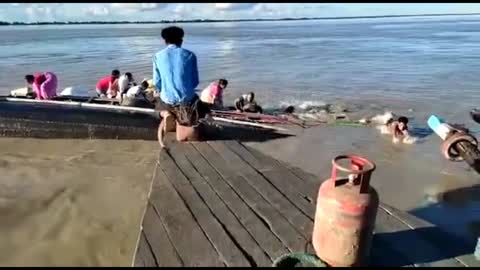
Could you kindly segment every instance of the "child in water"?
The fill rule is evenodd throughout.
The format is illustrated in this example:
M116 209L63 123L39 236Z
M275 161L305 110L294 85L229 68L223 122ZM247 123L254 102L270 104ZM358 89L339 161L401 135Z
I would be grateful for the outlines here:
M407 144L411 144L415 142L415 138L411 137L408 130L408 118L404 116L399 116L395 121L392 113L390 113L391 117L381 126L380 125L380 130L382 134L388 134L392 135L392 142L395 144L402 142Z
M391 134L393 137L393 143L399 143L401 139L402 140L404 141L410 137L407 124L408 124L408 118L403 116L399 116L398 120L394 120L393 118L389 119L385 126L387 127L388 133L386 134Z
M402 116L396 117L394 113L390 112L386 112L386 113L372 117L371 119L363 119L359 120L360 123L365 124L373 123L378 125L377 127L382 134L388 134L392 135L392 142L395 144L402 142L408 144L413 144L417 139L411 136L410 135L408 129L408 117ZM393 119L397 118L397 121Z

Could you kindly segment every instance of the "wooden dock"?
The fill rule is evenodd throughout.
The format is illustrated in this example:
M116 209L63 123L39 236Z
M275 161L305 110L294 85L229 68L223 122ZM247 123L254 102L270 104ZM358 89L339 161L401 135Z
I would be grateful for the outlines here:
M288 252L314 252L310 243L315 211L316 196L321 181L316 177L260 153L235 141L214 141L216 142L176 143L170 146L170 150L161 152L154 176L135 255L132 261L134 266L271 266L274 260ZM456 238L442 232L435 226L389 206L381 204L377 217L370 266L480 266L472 254L474 247L466 247Z

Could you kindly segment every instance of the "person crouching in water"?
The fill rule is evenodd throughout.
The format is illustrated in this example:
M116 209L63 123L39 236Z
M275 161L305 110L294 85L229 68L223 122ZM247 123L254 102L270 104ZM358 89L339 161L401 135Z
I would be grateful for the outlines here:
M261 113L263 113L263 109L258 105L257 104L255 100L255 95L252 91L249 94L243 95L235 100L235 107L238 113L239 112L240 112Z
M393 137L393 143L398 143L402 140L404 142L409 143L410 139L410 137L408 129L408 118L404 116L400 116L397 121L392 118L390 118L382 128L381 130L383 134L391 134Z
M28 85L30 85L34 92L37 99L44 100L48 100L54 98L56 95L57 86L58 84L57 77L54 73L50 72L41 72L34 75L29 75L31 74L25 76L25 80L26 80Z
M218 110L223 108L223 92L226 88L229 82L225 79L220 79L211 83L201 92L200 99L203 103L208 105L211 109L218 109Z

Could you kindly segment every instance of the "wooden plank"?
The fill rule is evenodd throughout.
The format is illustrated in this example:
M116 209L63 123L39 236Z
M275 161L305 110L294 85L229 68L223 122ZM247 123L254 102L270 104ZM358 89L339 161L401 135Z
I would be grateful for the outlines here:
M139 241L135 258L135 262L134 266L137 267L156 267L157 265L153 254L150 248L145 236L143 232L141 232L140 235Z
M178 266L183 266L183 263L173 245L169 239L164 227L159 217L153 208L153 206L149 203L146 210L144 217L142 226L143 228L143 233L149 244L155 258L158 266L169 266L173 267Z
M319 176L309 173L299 168L286 163L282 161L280 161L280 163L285 165L292 173L301 179L307 182L309 182L319 186L325 179L323 179Z
M187 159L189 149L194 150L189 144L177 144L175 148L170 153L174 159L177 165L185 175L201 198L208 207L214 216L220 223L244 255L250 262L251 266L270 266L272 261L265 252L234 215L228 208L218 195L214 192L207 182L194 167L188 158Z
M233 174L244 177L237 179L244 179L256 190L258 194L268 202L275 208L303 235L305 239L309 239L311 233L313 229L313 219L308 215L313 212L307 210L308 214L303 213L293 202L293 198L287 198L270 182L255 170L240 157L233 152L221 142L209 142L209 144L231 167ZM302 197L298 197L299 199L303 199ZM314 210L311 207L310 210Z
M297 251L302 249L306 241L306 239L290 224L288 220L277 211L277 209L270 204L251 186L240 176L236 175L236 173L231 171L232 164L227 162L223 159L206 143L202 143L194 145L197 149L209 162L223 178L242 198L255 212L259 216L265 221L278 238L288 247L290 251Z
M160 166L167 175L174 187L185 202L202 229L224 262L228 266L251 266L250 262L247 259L225 231L222 226L218 221L211 213L209 209L198 195L195 190L182 172L182 168L178 167L175 162L171 158L165 150L160 153ZM171 146L170 152L176 152L175 146Z
M466 266L471 267L479 267L480 263L473 254L474 248L457 237L444 231L432 224L426 221L416 217L403 211L401 211L383 203L379 206L390 214L394 216L400 220L410 228L414 230L423 238L429 241L435 245L442 248L443 251L456 259Z
M318 182L305 181L294 174L285 166L281 162L258 151L249 147L247 147L238 143L229 141L225 144L240 156L248 163L255 168L261 173L277 170L281 171L284 175L284 178L289 179L289 183L290 181L300 193L309 198L310 201L315 201L315 200L320 183Z
M165 227L171 241L175 247L185 266L224 266L217 253L210 242L204 234L188 209L167 178L167 175L158 166L156 176L154 180L150 201Z
M229 140L224 142L230 149L242 157L245 161L253 166L252 164L256 164L254 166L257 170L261 172L266 171L273 170L277 168L276 164L272 163L273 162L269 159L265 158L267 156L263 156L260 158L255 155L251 152L249 150L251 149L246 149L247 147L241 144L237 141L235 141Z
M442 266L461 267L464 265L453 258L447 258L441 248L434 246L429 242L421 238L415 231L411 229L399 220L385 211L381 208L379 208L377 213L376 228L375 226L376 237L380 238L382 242L390 243L392 248L393 249L400 253L416 266Z
M318 178L313 181L311 177L307 178L303 178L294 172L297 170L302 171L298 169L292 169L292 167L288 164L279 160L270 157L253 148L242 145L247 151L251 153L257 157L261 157L262 162L267 162L272 163L272 166L277 169L282 171L293 182L297 185L298 183L298 188L301 193L309 197L311 201L315 201L320 185L323 181L319 181ZM300 174L306 174L304 171Z
M197 170L230 210L238 219L262 248L269 256L272 261L281 256L289 251L273 233L263 220L254 212L250 208L240 197L223 179L201 154L191 145L186 145L186 154L187 158L195 168Z
M313 190L310 186L304 183L302 179L294 180L299 178L294 175L286 168L282 166L272 166L267 170L260 170L264 167L262 162L258 161L246 148L246 147L235 141L228 141L224 143L229 148L259 173L265 177L300 209L308 216L312 218L314 217L314 206L315 200L313 195L316 195L318 188Z
M309 184L318 185L323 181L319 181L318 177L312 174L306 172L285 162L271 157L263 153L262 152L251 147L246 146L240 143L240 145L244 147L247 151L251 153L251 155L261 163L263 168L262 171L280 167L286 168L299 179Z

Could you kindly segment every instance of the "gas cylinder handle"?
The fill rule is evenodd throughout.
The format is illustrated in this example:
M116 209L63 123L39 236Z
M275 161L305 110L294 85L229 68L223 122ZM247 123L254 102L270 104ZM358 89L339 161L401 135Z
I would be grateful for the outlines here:
M335 183L337 180L337 170L349 173L349 181L354 185L359 185L361 193L368 191L371 173L375 170L376 167L374 163L362 157L353 155L341 155L336 157L332 161L332 171L331 178ZM338 161L345 159L350 160L351 168L346 168L338 164ZM351 174L354 177L350 178Z

